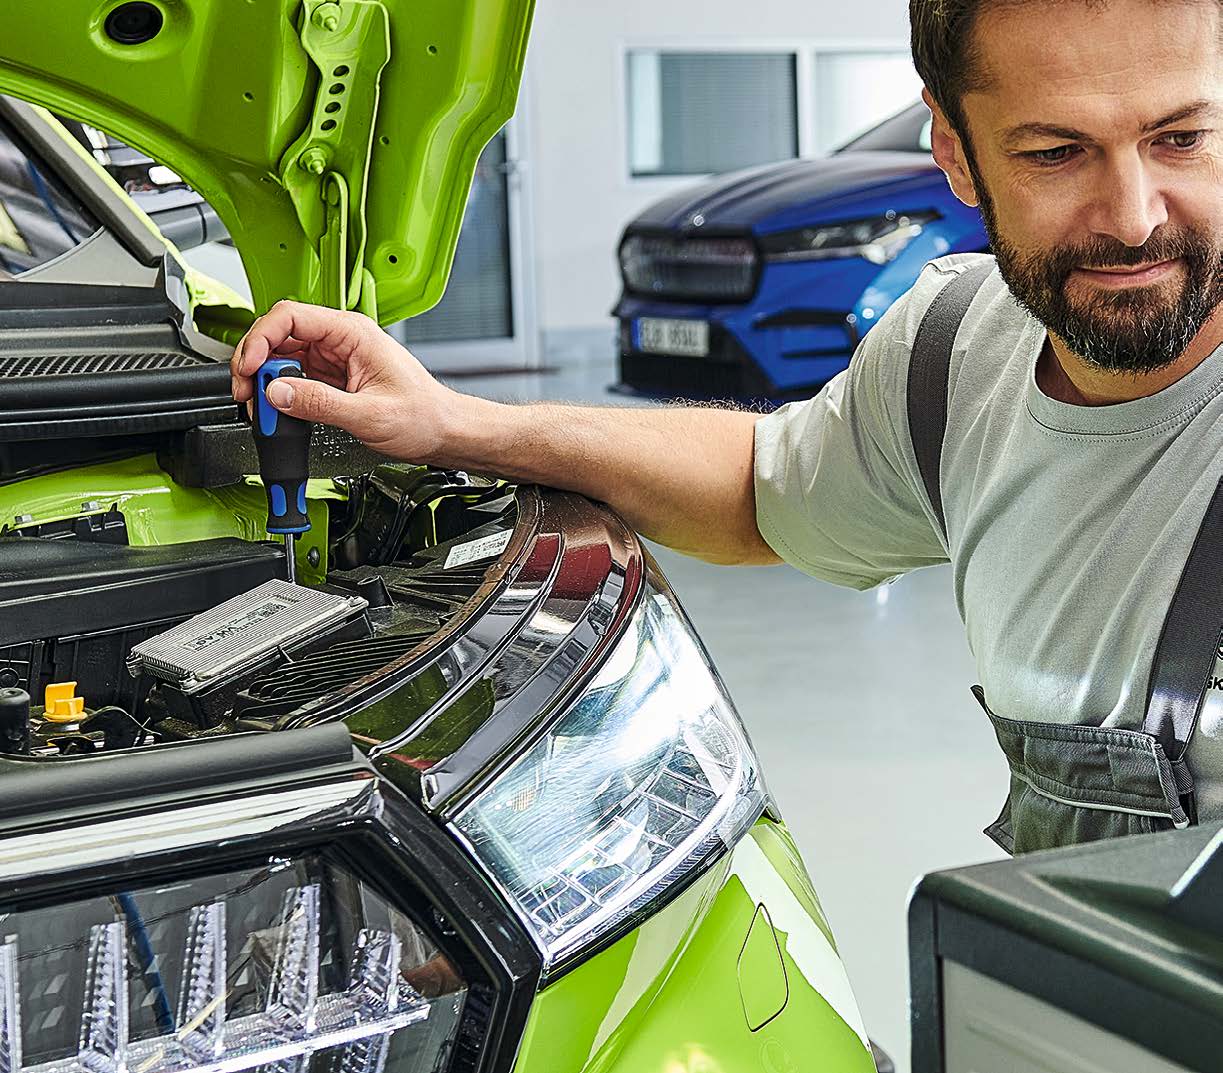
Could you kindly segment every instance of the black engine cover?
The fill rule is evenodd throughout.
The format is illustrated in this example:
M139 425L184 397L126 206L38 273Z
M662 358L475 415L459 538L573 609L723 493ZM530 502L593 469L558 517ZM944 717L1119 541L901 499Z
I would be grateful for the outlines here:
M233 537L155 547L135 547L67 540L8 537L0 539L0 686L20 685L31 692L37 702L47 681L76 681L90 708L118 702L132 710L144 692L126 671L124 660L131 647L151 635L274 578L285 578L285 556L280 544L253 544Z

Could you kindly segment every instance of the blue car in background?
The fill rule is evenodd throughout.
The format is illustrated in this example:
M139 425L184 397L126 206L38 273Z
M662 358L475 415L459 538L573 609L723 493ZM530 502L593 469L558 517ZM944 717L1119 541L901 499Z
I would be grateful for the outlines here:
M777 402L809 396L847 366L856 345L898 297L911 287L926 261L948 254L988 250L988 241L979 213L957 202L929 152L930 112L918 102L825 158L794 160L722 175L655 203L627 226L618 249L624 291L612 314L619 319L619 390L654 396Z

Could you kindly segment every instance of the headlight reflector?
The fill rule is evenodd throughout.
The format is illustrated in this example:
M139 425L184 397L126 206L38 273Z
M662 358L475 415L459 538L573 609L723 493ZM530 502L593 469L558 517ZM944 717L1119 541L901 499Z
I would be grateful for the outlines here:
M765 794L753 752L731 703L679 610L663 592L650 587L630 626L579 703L457 816L454 825L522 916L553 964L614 928L715 853L734 843L762 812Z
M934 212L900 214L891 211L881 216L843 223L805 228L763 236L759 242L768 261L806 261L838 258L861 257L876 265L884 265L894 260L939 214Z

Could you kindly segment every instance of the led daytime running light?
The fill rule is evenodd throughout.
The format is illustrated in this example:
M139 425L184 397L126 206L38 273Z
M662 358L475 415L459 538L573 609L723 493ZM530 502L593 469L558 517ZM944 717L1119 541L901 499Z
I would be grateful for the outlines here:
M262 1013L226 1019L227 973L224 902L193 907L189 916L177 1029L149 1039L129 1040L129 989L125 923L119 920L91 928L79 1048L76 1056L23 1066L17 940L11 935L0 946L0 1073L234 1073L263 1066L278 1073L304 1073L314 1052L341 1046L336 1073L383 1073L392 1033L429 1017L429 1003L399 975L401 940L390 932L362 928L352 953L349 988L337 994L319 995L319 886L310 884L286 892L266 1008Z

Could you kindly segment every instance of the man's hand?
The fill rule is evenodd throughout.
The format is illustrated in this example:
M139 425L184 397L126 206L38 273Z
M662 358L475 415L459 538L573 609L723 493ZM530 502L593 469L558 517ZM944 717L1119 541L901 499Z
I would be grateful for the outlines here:
M753 470L754 414L714 408L594 408L550 404L508 405L458 393L437 382L406 349L361 315L282 300L255 322L237 348L231 363L234 399L250 406L255 371L271 356L300 360L306 379L278 379L267 392L276 409L309 421L341 427L381 454L413 462L466 470L575 491L609 504L634 528L650 538L697 557L721 563L772 563L780 561L760 536L755 517Z
M430 459L438 449L440 416L457 395L437 382L407 349L391 338L372 320L356 312L343 312L296 302L280 301L254 323L236 348L231 364L234 400L249 405L253 395L253 375L270 356L300 360L306 379L278 379L268 388L268 400L280 411L308 421L342 428L375 450L390 457L423 461Z

